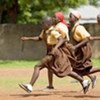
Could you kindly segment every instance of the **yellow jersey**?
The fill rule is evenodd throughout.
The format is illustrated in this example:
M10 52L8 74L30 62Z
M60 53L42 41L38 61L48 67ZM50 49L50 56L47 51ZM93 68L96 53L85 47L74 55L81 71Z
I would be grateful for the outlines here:
M66 27L67 26L62 23L58 23L56 26L52 26L47 30L43 33L43 31L40 35L40 37L43 38L43 34L46 35L47 35L47 41L46 41L48 45L54 45L58 43L58 38L61 37L66 38L69 42L68 28Z
M75 26L74 27L72 30L73 34L73 38L78 42L82 41L83 40L88 37L90 37L90 35L84 27L85 26L79 25Z

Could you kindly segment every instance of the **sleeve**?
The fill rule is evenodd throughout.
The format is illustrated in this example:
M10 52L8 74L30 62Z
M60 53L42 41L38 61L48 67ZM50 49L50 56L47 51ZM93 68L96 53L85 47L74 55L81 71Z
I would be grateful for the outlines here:
M66 38L69 42L69 38L68 29L66 25L62 23L59 23L56 27L57 30L61 32L59 33L61 33L63 38Z
M87 31L83 26L80 25L78 26L77 27L74 34L74 39L78 42L82 41L83 40L88 37L90 37L90 35Z
M52 36L56 38L56 39L60 37L61 35L58 31L54 30L52 30L51 33Z

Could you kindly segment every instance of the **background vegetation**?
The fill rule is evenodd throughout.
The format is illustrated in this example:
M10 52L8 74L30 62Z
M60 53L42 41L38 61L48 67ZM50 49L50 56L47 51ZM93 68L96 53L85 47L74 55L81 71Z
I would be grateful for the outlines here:
M51 15L55 12L58 11L62 11L66 13L70 7L77 7L81 5L88 4L89 4L93 5L98 6L100 5L100 1L98 0L0 0L0 23L31 23L35 24L39 23L42 17L47 15Z

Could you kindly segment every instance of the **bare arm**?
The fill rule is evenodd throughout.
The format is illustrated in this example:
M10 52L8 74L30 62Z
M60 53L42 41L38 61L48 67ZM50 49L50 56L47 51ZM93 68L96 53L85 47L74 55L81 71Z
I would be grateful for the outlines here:
M100 40L100 39L99 35L98 37L94 36L89 36L91 37L88 37L78 44L74 46L74 49L76 49L84 45L90 41L96 40Z
M54 49L56 49L60 47L65 41L66 43L66 39L64 39L61 37L58 38L58 42L55 46Z
M90 41L90 38L87 38L85 39L76 45L75 44L74 49L76 49L84 45Z
M91 35L90 40L100 40L100 36L92 36Z
M21 37L21 40L26 41L32 40L35 41L40 41L42 39L38 36L32 37L27 37L23 36L25 37Z

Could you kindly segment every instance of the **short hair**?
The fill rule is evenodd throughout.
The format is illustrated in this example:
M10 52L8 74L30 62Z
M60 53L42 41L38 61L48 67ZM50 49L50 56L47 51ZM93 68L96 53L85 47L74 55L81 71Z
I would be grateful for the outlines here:
M41 22L42 26L48 25L46 26L51 26L53 24L52 21L52 17L47 16L42 19L42 24Z

